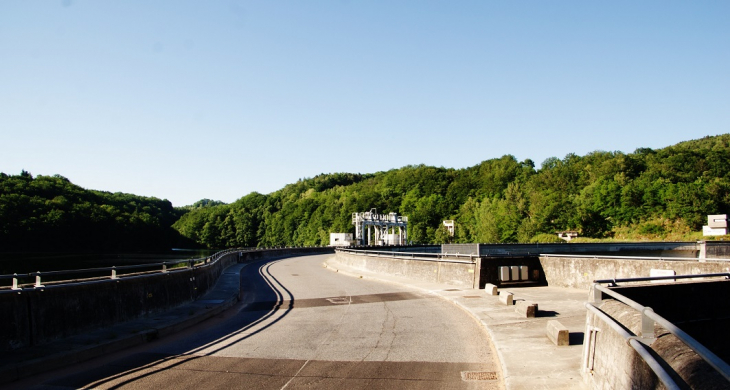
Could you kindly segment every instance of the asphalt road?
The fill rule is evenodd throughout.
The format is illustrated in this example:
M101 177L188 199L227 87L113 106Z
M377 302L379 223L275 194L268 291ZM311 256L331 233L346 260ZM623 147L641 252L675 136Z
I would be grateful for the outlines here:
M486 333L475 319L452 303L420 290L343 275L321 267L328 255L290 258L249 264L242 272L244 300L217 318L173 336L79 366L49 374L24 384L39 389L89 388L108 389L194 388L311 389L466 389L502 388L497 361L487 341Z

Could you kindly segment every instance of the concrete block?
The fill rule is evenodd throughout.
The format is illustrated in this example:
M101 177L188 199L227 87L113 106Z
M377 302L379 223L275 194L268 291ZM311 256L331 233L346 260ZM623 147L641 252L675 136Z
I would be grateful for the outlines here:
M547 322L546 335L555 345L560 346L569 346L569 330L558 321L556 320L551 320Z
M525 281L529 280L529 267L527 266L520 266L520 280Z
M510 281L510 267L506 266L502 266L500 267L499 268L499 280L502 281Z
M506 305L513 305L513 293L508 292L504 291L500 291L499 294L499 298L500 302Z
M525 301L517 301L515 304L515 311L522 316L528 318L535 318L538 310L538 304L536 303Z
M498 287L492 284L488 283L485 286L485 294L488 295L494 296L498 295Z

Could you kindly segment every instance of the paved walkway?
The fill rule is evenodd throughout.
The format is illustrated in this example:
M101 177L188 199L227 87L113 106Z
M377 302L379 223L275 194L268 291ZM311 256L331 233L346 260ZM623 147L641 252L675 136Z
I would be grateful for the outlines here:
M580 374L583 334L585 325L586 311L583 305L588 298L588 291L575 289L548 287L514 287L501 289L513 293L516 301L521 299L538 303L538 318L524 318L514 311L514 307L501 304L497 296L486 295L484 290L475 290L468 288L456 288L450 285L416 281L400 277L378 274L357 269L338 263L333 255L323 266L356 277L370 278L417 287L452 301L469 312L484 325L490 335L502 365L504 381L507 390L538 389L586 389ZM557 347L546 337L546 327L548 320L557 319L570 330L570 346Z

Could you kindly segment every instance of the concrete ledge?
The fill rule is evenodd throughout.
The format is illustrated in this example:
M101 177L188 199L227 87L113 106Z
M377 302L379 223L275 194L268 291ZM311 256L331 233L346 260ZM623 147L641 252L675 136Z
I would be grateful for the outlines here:
M500 302L506 305L513 305L513 300L514 294L510 292L503 291L499 291L499 298Z
M497 286L490 283L487 283L485 286L484 290L486 295L489 295L494 296L498 295L498 288Z
M528 318L535 318L538 310L538 304L536 303L525 301L517 301L515 304L515 311L522 316Z
M569 346L569 329L556 320L551 320L547 322L546 334L549 339L557 346Z

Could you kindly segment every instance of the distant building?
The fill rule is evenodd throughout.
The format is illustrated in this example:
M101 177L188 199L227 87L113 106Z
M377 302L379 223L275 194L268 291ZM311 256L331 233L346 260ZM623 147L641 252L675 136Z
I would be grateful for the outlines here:
M727 235L727 214L721 215L708 215L708 225L703 227L703 236L712 236Z
M353 233L330 233L330 242L329 246L349 246L353 244Z
M578 237L578 232L576 231L560 231L562 232L557 232L557 237L565 241L569 242L573 239Z
M455 224L454 220L444 220L443 222L443 226L448 230L449 234L449 236L453 237L455 233Z

